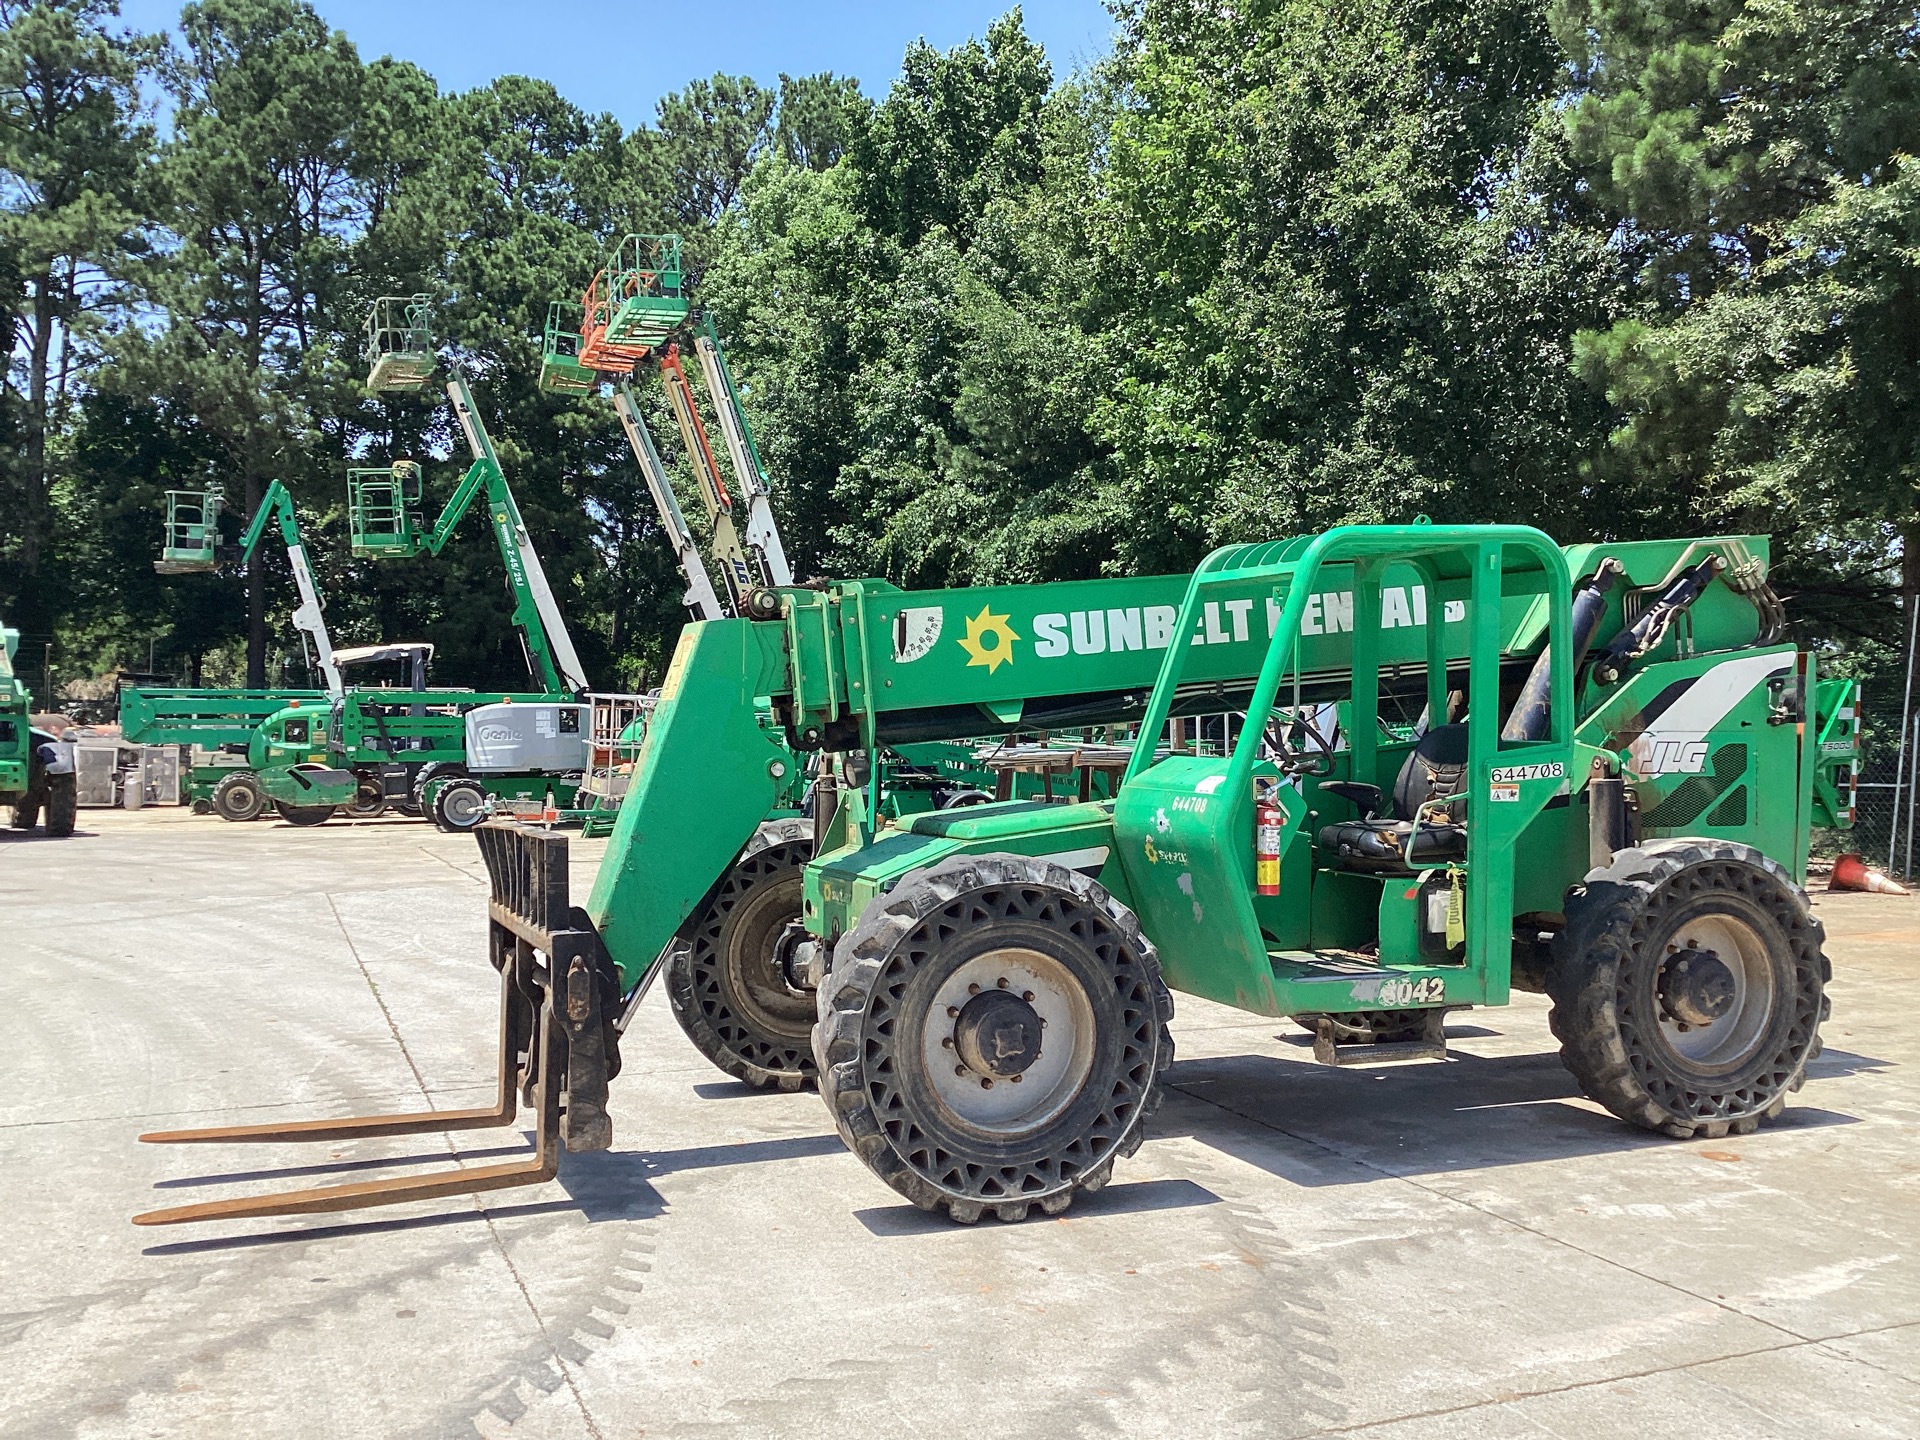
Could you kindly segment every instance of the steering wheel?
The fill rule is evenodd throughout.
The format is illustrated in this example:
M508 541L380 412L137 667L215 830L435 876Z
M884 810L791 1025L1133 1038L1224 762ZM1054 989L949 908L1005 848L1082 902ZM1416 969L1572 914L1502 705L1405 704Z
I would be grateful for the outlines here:
M1314 777L1332 774L1336 767L1332 740L1320 732L1311 720L1300 714L1292 714L1284 724L1276 718L1269 720L1264 743L1270 758L1284 774ZM1297 748L1290 742L1303 732L1309 747Z

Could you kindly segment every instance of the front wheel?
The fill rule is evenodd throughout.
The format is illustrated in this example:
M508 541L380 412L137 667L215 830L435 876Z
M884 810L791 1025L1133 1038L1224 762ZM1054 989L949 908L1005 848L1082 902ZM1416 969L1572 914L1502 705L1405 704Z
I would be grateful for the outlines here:
M275 800L275 808L282 819L295 826L308 827L320 825L333 816L335 807L327 805L301 806Z
M667 952L665 982L674 1017L699 1051L722 1070L753 1087L795 1092L812 1084L816 1072L810 1041L817 1009L814 994L794 989L785 973L775 945L789 924L802 918L804 869L813 852L811 828L805 821L783 820L763 824L733 866L682 927Z
M1565 1063L1589 1096L1629 1123L1684 1139L1747 1133L1783 1112L1786 1095L1804 1084L1806 1063L1819 1053L1818 1027L1829 1011L1823 985L1830 977L1822 924L1812 916L1805 894L1777 863L1747 845L1680 838L1621 852L1611 867L1572 892L1547 979L1552 1024Z
M239 822L254 820L262 814L268 802L256 776L251 771L237 771L221 777L211 797L212 810L224 820Z
M438 828L448 833L466 833L471 831L486 817L488 798L485 788L479 781L469 778L457 778L441 784L432 802L433 819Z
M869 906L852 932L835 947L831 971L821 989L814 1045L825 1094L844 1141L889 1185L924 1210L945 1208L956 1221L973 1222L989 1209L1004 1222L1024 1219L1034 1204L1050 1215L1108 1182L1115 1160L1137 1151L1172 1057L1171 1004L1153 948L1129 910L1088 878L1042 859L996 854L955 857L909 876Z

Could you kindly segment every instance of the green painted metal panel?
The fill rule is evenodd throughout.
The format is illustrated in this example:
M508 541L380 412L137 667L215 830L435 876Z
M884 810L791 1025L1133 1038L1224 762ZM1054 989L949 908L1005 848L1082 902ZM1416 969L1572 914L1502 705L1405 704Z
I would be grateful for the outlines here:
M784 670L783 628L776 622L727 620L692 623L682 630L587 908L619 972L624 990L645 976L681 923L733 861L775 804L791 773L794 757L761 725L758 698L777 688Z

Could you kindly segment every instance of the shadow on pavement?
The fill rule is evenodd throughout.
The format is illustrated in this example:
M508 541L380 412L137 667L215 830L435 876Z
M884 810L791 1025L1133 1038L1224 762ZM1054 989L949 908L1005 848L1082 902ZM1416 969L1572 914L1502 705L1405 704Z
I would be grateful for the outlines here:
M1446 1064L1428 1062L1363 1068L1329 1068L1256 1054L1177 1062L1170 1073L1174 1095L1198 1102L1166 1106L1151 1129L1154 1136L1185 1135L1304 1187L1357 1184L1392 1176L1441 1174L1688 1144L1640 1130L1590 1107L1555 1053L1484 1058L1456 1055ZM1807 1105L1804 1091L1767 1130L1779 1132L1858 1123L1857 1118ZM1850 1055L1841 1062L1857 1068L1881 1063ZM1840 1056L1831 1050L1813 1069L1816 1092L1822 1065Z
M1062 1219L1080 1220L1094 1217L1195 1207L1220 1203L1220 1197L1188 1179L1168 1178L1147 1181L1112 1183L1091 1195L1077 1197ZM871 1233L882 1238L963 1233L974 1227L956 1225L943 1213L926 1212L908 1204L855 1211L855 1217ZM1046 1218L1036 1210L1025 1223L1044 1223ZM992 1224L990 1215L979 1223L982 1229Z

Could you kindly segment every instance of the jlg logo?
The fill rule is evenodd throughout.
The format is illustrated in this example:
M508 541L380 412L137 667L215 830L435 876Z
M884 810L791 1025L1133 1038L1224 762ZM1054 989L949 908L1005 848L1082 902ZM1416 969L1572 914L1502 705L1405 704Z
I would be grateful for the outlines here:
M1648 748L1645 759L1639 768L1642 775L1675 774L1697 774L1702 772L1709 743L1705 739L1690 740L1654 740Z

